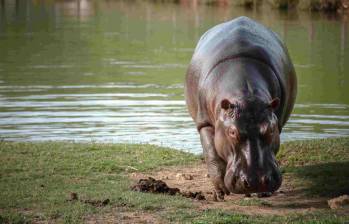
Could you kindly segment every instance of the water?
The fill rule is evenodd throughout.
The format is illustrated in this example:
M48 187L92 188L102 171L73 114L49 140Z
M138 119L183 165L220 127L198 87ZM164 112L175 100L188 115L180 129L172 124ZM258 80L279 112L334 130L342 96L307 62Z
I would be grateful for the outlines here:
M349 135L349 51L348 22L347 17L303 12L285 12L272 10L265 6L254 9L214 6L182 4L163 4L150 1L18 1L0 0L0 138L13 141L62 140L136 143L142 142L172 147L197 153L202 151L194 125L186 110L183 93L184 74L197 41L201 34L214 25L241 15L252 17L278 32L287 45L298 75L298 96L294 112L286 126L282 135L282 141L302 139L332 137Z

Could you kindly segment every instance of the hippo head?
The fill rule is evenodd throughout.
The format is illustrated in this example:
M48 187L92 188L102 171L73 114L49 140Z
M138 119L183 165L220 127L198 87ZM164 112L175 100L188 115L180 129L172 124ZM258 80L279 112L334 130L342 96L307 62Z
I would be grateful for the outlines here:
M277 115L273 112L278 108L280 100L276 98L266 102L256 97L249 97L232 100L223 99L217 109L219 115L215 127L215 145L218 153L227 163L224 182L228 190L235 193L275 192L280 186L282 181L281 175L275 157L275 155L279 149L280 141Z

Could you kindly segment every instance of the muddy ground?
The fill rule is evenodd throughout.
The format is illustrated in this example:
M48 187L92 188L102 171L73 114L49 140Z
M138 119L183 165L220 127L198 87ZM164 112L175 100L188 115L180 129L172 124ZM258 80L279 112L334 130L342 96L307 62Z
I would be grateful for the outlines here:
M173 167L165 168L160 171L156 171L149 173L141 173L135 172L130 175L130 177L136 184L141 179L146 179L149 177L164 181L170 188L177 188L182 192L201 192L205 196L206 200L193 200L200 210L217 208L225 210L234 211L250 215L285 215L298 212L303 213L318 210L328 210L329 208L327 201L329 198L320 197L314 198L307 197L302 193L302 189L298 189L292 186L291 181L288 176L284 177L283 183L279 190L272 195L271 197L259 198L254 194L250 197L245 197L245 195L232 194L225 197L225 201L215 201L214 197L212 193L212 188L207 173L206 166L203 164L198 164L194 166L180 167Z
M250 215L274 215L283 216L297 213L302 214L318 211L329 211L328 197L309 197L304 195L304 189L296 188L292 183L291 177L284 175L282 185L279 190L269 197L259 198L256 194L252 194L250 198L244 195L232 194L225 197L224 201L216 201L212 192L212 188L207 173L206 164L201 163L189 166L180 166L164 168L160 170L145 173L133 172L129 176L133 182L129 189L151 194L154 193L163 193L171 195L180 195L191 199L198 211L204 211L208 209L220 209L231 212L235 212ZM131 223L168 223L155 213L143 211L129 211L127 208L117 207L114 212L102 215L91 215L85 219L85 223L115 223L115 221L126 224ZM199 200L195 197L186 195L188 192L195 193L199 192L204 198ZM348 214L349 208L343 209L337 214ZM146 190L140 190L144 187Z

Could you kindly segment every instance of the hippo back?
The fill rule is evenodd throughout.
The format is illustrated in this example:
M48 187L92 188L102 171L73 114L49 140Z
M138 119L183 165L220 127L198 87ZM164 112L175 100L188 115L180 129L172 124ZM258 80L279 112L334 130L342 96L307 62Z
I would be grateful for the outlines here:
M204 85L206 78L215 67L222 62L237 57L246 57L258 60L270 66L279 81L281 89L281 103L276 113L279 119L279 127L281 128L286 122L292 110L296 94L296 79L295 72L286 48L279 38L275 33L264 26L246 17L239 17L239 18L217 25L206 32L200 39L196 48L187 72L187 81L186 85L192 90L186 88L186 97L190 112L195 120L196 104L190 108L190 103L197 104L197 94ZM191 96L188 96L188 91L191 91Z

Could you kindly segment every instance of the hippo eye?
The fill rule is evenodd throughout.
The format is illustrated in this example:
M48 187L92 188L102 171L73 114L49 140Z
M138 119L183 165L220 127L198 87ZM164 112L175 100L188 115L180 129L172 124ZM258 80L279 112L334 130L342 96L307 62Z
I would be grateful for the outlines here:
M238 140L239 138L239 134L238 130L234 127L230 127L228 130L228 135L232 138Z
M260 127L260 133L261 135L265 135L266 131L267 133L268 125L266 124L262 124Z
M262 129L260 130L262 138L266 140L266 142L271 142L274 135L274 128L273 128L269 125L264 125L260 128Z

